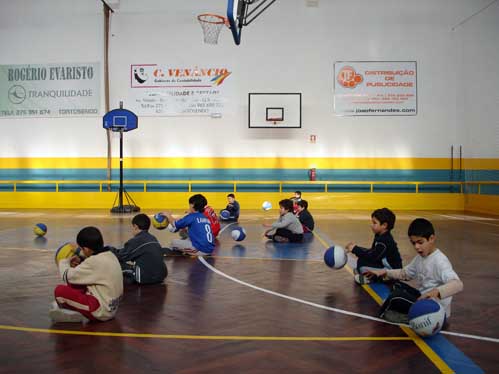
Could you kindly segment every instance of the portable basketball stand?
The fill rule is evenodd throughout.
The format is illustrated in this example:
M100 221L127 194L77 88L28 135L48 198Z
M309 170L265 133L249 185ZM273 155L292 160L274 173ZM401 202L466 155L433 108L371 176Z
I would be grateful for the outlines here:
M123 182L123 133L136 129L138 126L138 119L135 113L132 112L123 108L123 102L120 102L120 109L115 109L107 113L103 118L103 127L112 131L120 133L120 184L119 191L113 203L113 207L110 209L111 213L124 213L139 212L140 208L135 203L124 187ZM125 197L127 204L123 205L123 197ZM118 198L118 206L115 205Z

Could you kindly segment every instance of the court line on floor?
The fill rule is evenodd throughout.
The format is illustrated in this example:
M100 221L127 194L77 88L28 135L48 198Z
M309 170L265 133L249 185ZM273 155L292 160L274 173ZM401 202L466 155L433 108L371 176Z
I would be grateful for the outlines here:
M409 327L408 325L393 323L380 318L336 308L330 307L320 304L315 303L283 294L263 288L251 284L229 275L212 266L202 257L198 257L198 260L203 263L204 266L221 276L226 278L234 282L259 291L265 293L307 305L317 308L335 312L337 313L351 316L391 325ZM499 339L495 338L459 333L455 333L447 331L441 331L442 334L451 335L466 338L491 342L495 343L499 343Z
M470 334L459 333L455 332L447 331L440 331L441 334L454 336L459 337L485 341L496 343L499 343L499 339L497 338L488 337ZM381 305L383 301L381 299L372 289L372 288L367 285L361 285L377 303ZM314 231L313 234L326 248L330 247L328 243ZM353 270L347 264L344 268L352 275L354 274ZM398 324L401 326L409 327L408 325L402 324ZM387 322L386 320L382 320L383 322Z
M199 256L198 260L204 264L208 268L219 275L240 284L271 295L297 302L317 308L335 312L338 313L379 322L397 325L382 319L348 311L336 308L329 307L293 297L276 292L253 285L228 275L220 271L207 263L205 259ZM408 337L413 341L437 368L443 373L454 373L454 371L420 338L414 333L407 333ZM406 329L410 330L407 326Z
M223 231L232 225L236 224L238 222L234 222L230 223L225 226L220 230L219 235L221 235Z
M233 336L187 335L163 334L131 333L98 332L86 331L50 329L23 327L4 325L0 325L0 330L8 331L27 332L34 332L52 334L77 335L108 337L123 337L140 338L163 339L192 340L226 340L249 341L341 341L410 341L410 337L313 337L299 336L295 337L291 336L287 337L271 336Z

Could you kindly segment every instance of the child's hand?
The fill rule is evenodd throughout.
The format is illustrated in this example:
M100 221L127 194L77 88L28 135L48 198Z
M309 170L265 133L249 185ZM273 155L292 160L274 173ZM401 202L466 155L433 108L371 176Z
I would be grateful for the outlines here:
M348 252L352 252L352 251L355 246L356 245L352 242L350 242L345 246L345 250Z
M70 267L74 268L74 267L78 266L81 262L81 258L79 256L75 255L73 255L70 259Z
M262 224L263 227L270 228L272 227L272 224L268 224L264 223L265 224Z
M382 278L385 276L386 276L387 272L385 269L381 269L377 270L369 270L363 273L363 275L369 278L373 277L374 276Z
M438 290L438 289L435 288L422 295L417 299L420 300L425 299L429 299L433 298L436 299L440 299L440 294Z

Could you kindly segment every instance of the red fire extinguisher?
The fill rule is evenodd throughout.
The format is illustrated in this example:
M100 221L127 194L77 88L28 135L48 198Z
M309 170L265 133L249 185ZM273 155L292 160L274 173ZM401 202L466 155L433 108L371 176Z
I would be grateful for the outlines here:
M309 175L309 180L312 181L316 181L316 168L311 168L308 173Z

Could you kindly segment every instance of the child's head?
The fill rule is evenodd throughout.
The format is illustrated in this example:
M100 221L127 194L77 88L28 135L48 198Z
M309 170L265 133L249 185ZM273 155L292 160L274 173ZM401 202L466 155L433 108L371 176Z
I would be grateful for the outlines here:
M300 212L304 210L308 209L308 202L305 200L301 200L296 203L298 212Z
M434 252L435 248L435 231L433 226L431 222L423 218L416 218L409 226L408 231L408 235L411 242L418 253L423 257L425 257Z
M206 198L203 195L199 194L195 194L189 198L189 202L190 208L192 212L198 212L203 213L205 207L208 203Z
M294 195L295 199L301 199L301 191L295 191Z
M395 223L396 218L394 213L390 209L386 208L382 208L374 211L371 215L372 220L371 225L372 231L376 234L381 234L386 232L390 232L393 228Z
M280 210L280 214L282 215L287 213L288 212L292 212L293 210L293 201L290 199L284 199L280 201L279 202Z
M150 218L145 214L142 213L135 215L132 220L132 226L137 227L135 228L139 231L148 231L150 227L151 223L151 222Z
M232 204L235 200L235 195L232 193L231 193L227 195L227 198L228 202Z
M86 257L90 257L92 255L100 253L105 251L104 246L103 238L101 232L95 227L84 227L86 228L81 229L77 236L76 240L78 245L83 251Z

